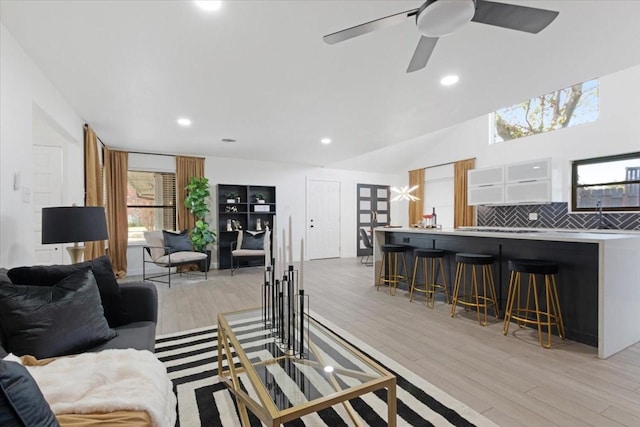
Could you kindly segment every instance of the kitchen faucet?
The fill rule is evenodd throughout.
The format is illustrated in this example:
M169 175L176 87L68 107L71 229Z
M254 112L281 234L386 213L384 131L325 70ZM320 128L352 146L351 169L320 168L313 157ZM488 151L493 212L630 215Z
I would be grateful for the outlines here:
M597 229L604 229L608 228L608 227L605 220L603 216L603 209L601 200L598 200L596 204L596 208L598 215Z

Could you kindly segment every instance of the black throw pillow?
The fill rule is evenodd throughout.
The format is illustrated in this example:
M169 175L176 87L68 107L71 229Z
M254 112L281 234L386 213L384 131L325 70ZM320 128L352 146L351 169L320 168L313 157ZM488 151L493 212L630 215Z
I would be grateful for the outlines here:
M172 232L163 230L163 235L164 239L165 247L168 247L168 253L172 253L177 252L186 251L190 252L194 250L187 230L177 233Z
M264 232L253 234L246 231L243 235L241 249L258 250L264 250Z
M0 360L0 426L13 427L33 426L44 427L59 427L58 422L32 376L25 367L16 362Z
M32 355L40 359L78 353L89 349L116 336L116 332L110 328L103 314L99 293L93 273L89 268L71 274L53 286L4 285L0 287L0 324L7 342L7 351L19 356Z
M131 322L131 317L124 308L118 283L108 256L102 256L92 260L70 265L56 265L21 267L13 268L7 273L13 284L40 286L52 286L71 274L91 267L98 287L105 317L111 327L117 327Z

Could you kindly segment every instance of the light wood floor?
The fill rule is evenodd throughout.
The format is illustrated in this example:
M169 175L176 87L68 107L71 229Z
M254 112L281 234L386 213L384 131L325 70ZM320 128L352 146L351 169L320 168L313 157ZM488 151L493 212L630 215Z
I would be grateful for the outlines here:
M474 317L462 315L455 318L449 316L449 306L441 303L434 309L428 309L421 298L410 303L407 292L399 291L392 297L382 288L378 293L372 283L372 267L362 266L357 259L334 259L305 262L305 285L310 296L311 309L405 366L422 377L502 426L640 426L640 343L606 360L597 359L595 348L572 342L560 342L556 336L552 350L541 349L532 330L512 328L508 337L502 335L502 323L497 321L486 327L480 327ZM242 269L231 278L229 271L211 271L209 282L177 284L168 289L166 285L157 284L160 297L159 334L216 324L216 313L260 306L261 268Z

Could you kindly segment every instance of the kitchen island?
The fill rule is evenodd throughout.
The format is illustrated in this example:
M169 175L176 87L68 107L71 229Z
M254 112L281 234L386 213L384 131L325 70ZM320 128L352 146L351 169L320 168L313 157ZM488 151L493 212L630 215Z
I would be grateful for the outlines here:
M596 347L600 358L606 358L640 340L640 234L581 230L488 229L444 230L409 228L375 228L374 233L374 284L381 261L380 244L391 243L405 245L407 260L411 271L413 263L412 248L429 248L445 250L447 254L447 277L451 286L455 275L455 252L468 252L488 254L495 256L494 272L500 308L504 309L509 281L508 260L517 258L542 259L557 262L560 268L558 276L558 291L563 314L567 338Z

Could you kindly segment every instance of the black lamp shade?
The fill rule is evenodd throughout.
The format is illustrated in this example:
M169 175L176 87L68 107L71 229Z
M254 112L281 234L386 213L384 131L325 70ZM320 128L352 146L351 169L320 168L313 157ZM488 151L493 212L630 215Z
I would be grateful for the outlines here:
M108 237L104 207L89 207L76 206L72 207L51 207L42 209L42 244L81 242L104 240L108 239Z

